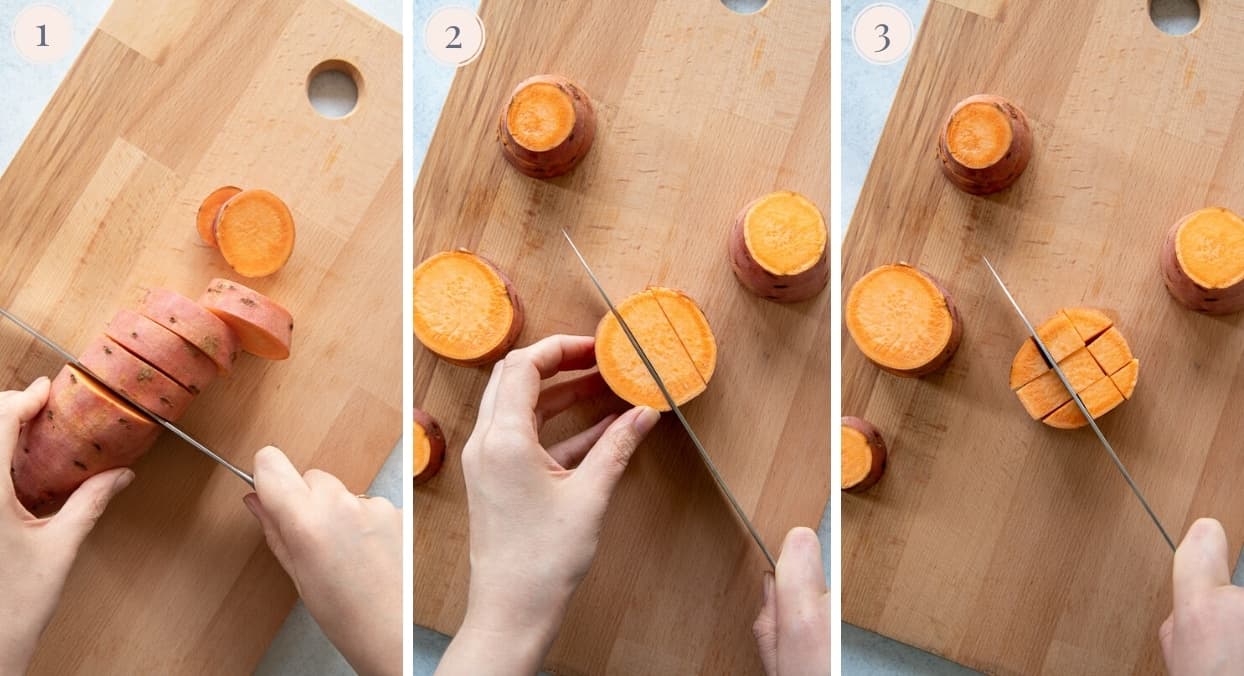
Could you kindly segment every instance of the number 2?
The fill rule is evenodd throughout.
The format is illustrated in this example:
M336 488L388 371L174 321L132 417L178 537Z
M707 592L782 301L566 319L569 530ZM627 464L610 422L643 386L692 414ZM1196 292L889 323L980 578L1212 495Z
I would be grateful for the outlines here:
M38 25L37 28L39 29L40 37L39 43L35 46L44 47L49 46L46 40L46 25Z
M459 27L452 25L447 27L446 32L453 31L453 36L445 47L447 48L462 48L462 43L459 41L460 31Z
M882 23L875 27L878 31L878 37L884 40L884 45L878 49L873 52L875 53L883 52L891 46L891 40L888 36L888 32L889 28L887 24Z

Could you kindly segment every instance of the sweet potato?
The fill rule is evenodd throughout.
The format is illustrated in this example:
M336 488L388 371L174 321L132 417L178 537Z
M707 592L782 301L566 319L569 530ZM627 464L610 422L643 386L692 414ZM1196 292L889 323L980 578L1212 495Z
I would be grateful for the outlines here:
M870 422L851 416L843 416L841 429L842 469L841 490L848 492L862 492L879 481L886 467L887 453L884 441L879 431Z
M816 296L826 285L829 277L828 233L824 217L813 203L798 193L780 190L752 201L737 217L729 241L729 255L735 275L744 286L757 295L778 302L796 302Z
M289 358L292 338L293 322L291 314L286 309L265 296L238 283L223 279L212 279L203 295L198 302L226 323L237 336L241 348L248 353L267 359L281 360Z
M194 397L192 393L171 379L154 366L142 360L108 337L99 336L92 341L81 355L79 361L105 385L137 402L141 406L171 422L181 418Z
M150 319L132 311L123 309L116 314L110 323L106 332L107 336L144 361L153 366L195 395L199 394L215 377L217 370L215 363L203 352L182 338Z
M965 192L982 195L1004 190L1018 179L1028 165L1032 150L1032 136L1027 119L1022 110L1003 97L992 95L975 95L961 101L952 109L940 131L938 153L943 173L952 183Z
M704 392L715 369L717 345L706 318L692 299L678 291L658 287L648 289L628 297L618 304L617 308L656 369L676 403L680 406ZM599 370L604 380L619 397L635 406L647 406L660 411L669 411L670 407L612 312L605 314L597 325L595 351Z
M512 284L498 268L484 258L466 250L457 250L433 255L415 268L413 279L413 320L415 336L427 349L449 362L465 366L479 366L493 363L506 354L518 339L523 326L523 308Z
M413 431L414 438L413 451L413 469L415 486L424 483L436 475L442 466L445 452L445 439L442 429L434 418L420 409L415 409Z
M132 465L152 446L162 429L72 366L66 365L52 382L48 403L35 419L28 424L22 444L13 457L12 476L18 498L29 511L40 516L56 511L76 488L90 476L113 468Z
M520 172L535 178L552 178L568 172L587 154L595 137L596 117L589 95L564 76L546 74L533 76L519 83L501 111L497 134L505 159Z
M1138 365L1119 329L1106 313L1090 308L1068 308L1060 311L1037 328L1037 332L1058 362L1070 384L1080 395L1096 418L1104 414L1132 395L1138 377ZM1012 362L1010 380L1012 388L1030 416L1057 428L1073 428L1086 424L1070 394L1042 356L1031 338L1024 341Z
M292 253L295 242L295 223L288 206L276 195L265 190L242 190L232 197L220 208L213 227L214 236L221 254L234 271L245 277L263 277L273 274L283 267Z
M1244 220L1229 210L1221 207L1212 207L1198 210L1184 217L1171 228L1164 243L1161 254L1161 266L1166 287L1175 299L1188 308L1205 314L1218 315L1234 313L1244 309Z
M230 372L239 350L237 335L217 316L188 298L166 289L152 289L146 294L140 313L176 334L204 352L217 365L218 373L225 374Z
M214 229L219 212L224 203L239 193L242 189L232 186L225 186L215 190L207 196L200 206L196 216L196 228L202 240L211 247L216 248L217 244Z
M855 283L849 293L844 312L845 323L854 343L869 360L884 370L903 377L923 377L944 368L959 346L962 334L962 323L952 298L931 276L904 262L876 267Z

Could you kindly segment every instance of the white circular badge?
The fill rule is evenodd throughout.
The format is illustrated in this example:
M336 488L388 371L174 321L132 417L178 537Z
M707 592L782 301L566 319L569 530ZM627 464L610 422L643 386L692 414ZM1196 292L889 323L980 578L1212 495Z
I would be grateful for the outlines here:
M887 3L876 3L865 8L856 16L852 30L852 40L857 53L869 62L883 65L895 63L904 57L911 47L915 33L913 23L905 11L895 5Z
M68 14L59 8L49 5L38 4L26 7L17 16L13 24L12 37L14 45L21 56L31 63L46 64L58 61L68 53L73 39L72 21Z
M439 9L429 18L425 26L425 48L434 59L446 64L456 66L466 65L475 59L482 51L485 39L483 23L472 10L461 7L452 6Z

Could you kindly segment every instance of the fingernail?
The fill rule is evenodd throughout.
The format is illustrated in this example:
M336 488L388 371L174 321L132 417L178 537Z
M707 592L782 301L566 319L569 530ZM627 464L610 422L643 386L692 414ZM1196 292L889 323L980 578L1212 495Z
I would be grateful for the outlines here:
M126 469L118 475L114 482L115 491L120 492L130 485L135 477L135 474L132 470Z
M763 575L763 596L764 602L767 606L772 598L774 589L775 581L774 574L769 571L765 571Z
M633 429L640 435L646 435L656 425L660 418L660 413L654 409L649 407L640 407L632 422Z
M243 496L243 502L246 507L253 515L258 516L254 502L256 498L256 493L249 493Z

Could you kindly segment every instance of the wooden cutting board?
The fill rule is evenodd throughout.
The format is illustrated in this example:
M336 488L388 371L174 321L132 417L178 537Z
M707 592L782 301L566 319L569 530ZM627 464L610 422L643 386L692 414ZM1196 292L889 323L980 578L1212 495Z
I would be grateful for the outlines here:
M726 260L727 232L736 213L753 198L780 187L798 190L829 211L829 5L819 1L776 0L759 14L737 15L715 0L645 0L629 3L507 3L484 0L480 12L489 38L483 55L458 73L415 189L416 261L447 248L467 247L493 260L511 277L527 309L521 345L555 333L591 334L606 309L559 232L567 227L615 300L654 284L682 288L702 305L720 344L719 366L709 389L684 411L774 553L789 527L817 525L828 497L829 292L805 303L782 306L753 297L736 282ZM676 421L668 416L635 455L609 509L595 565L577 594L545 666L559 674L759 673L750 626L759 605L764 560L716 488ZM466 497L459 457L471 429L489 370L454 367L415 346L415 403L440 420L450 442L446 466L436 478L415 490L415 622L452 635L464 615L469 574ZM516 82L540 72L562 73L585 87L596 104L599 123L595 144L578 169L551 182L517 174L502 158L494 133L499 110ZM590 411L578 411L545 427L545 438L555 439L589 423Z
M1008 387L1009 363L1026 333L979 258L990 257L1031 319L1038 322L1064 306L1087 305L1112 310L1142 365L1136 397L1102 419L1101 426L1176 539L1197 516L1215 516L1225 524L1234 556L1244 535L1244 492L1238 490L1244 422L1234 403L1244 386L1240 317L1215 319L1188 312L1167 296L1157 260L1165 232L1181 215L1209 204L1244 210L1244 64L1237 51L1244 34L1244 1L1203 0L1201 26L1187 37L1168 36L1152 26L1144 0L958 0L930 5L844 245L844 291L874 265L906 259L941 279L959 304L965 324L964 340L947 373L919 381L898 379L873 368L843 331L844 413L866 417L881 428L893 453L887 474L869 494L843 497L843 619L988 672L1075 674L1160 673L1158 627L1170 610L1170 552L1090 430L1056 431L1030 420ZM980 91L1006 95L1028 112L1035 136L1035 153L1025 175L1008 191L983 199L958 192L940 175L934 137L954 102Z
M82 349L122 307L136 307L147 289L162 285L197 299L213 276L237 277L197 236L194 225L197 204L214 188L226 184L269 188L288 202L297 223L297 246L287 266L269 279L243 281L288 307L296 321L292 358L274 363L243 355L230 379L219 379L203 392L179 425L241 466L251 468L254 451L268 443L280 445L301 469L319 467L338 475L352 491L364 491L400 436L401 428L401 188L401 36L341 0L278 0L265 3L116 0L0 182L0 302L73 352ZM245 484L166 434L136 467L137 479L113 504L83 547L60 607L32 667L37 674L246 673L254 667L295 601L295 590L266 548L261 531L241 502ZM329 58L351 64L361 75L359 106L348 118L331 120L316 113L305 95L309 73ZM21 387L39 375L55 375L62 363L12 325L0 325L0 360L5 388Z

